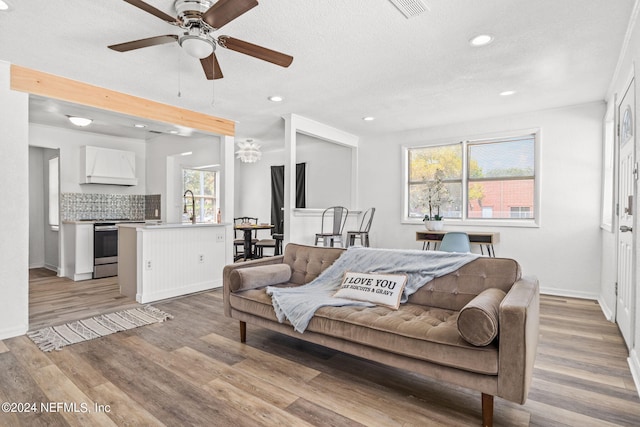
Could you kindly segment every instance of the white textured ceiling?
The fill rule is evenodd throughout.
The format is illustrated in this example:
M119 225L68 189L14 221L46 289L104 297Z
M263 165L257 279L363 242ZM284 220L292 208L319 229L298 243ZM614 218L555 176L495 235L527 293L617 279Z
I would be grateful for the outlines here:
M125 53L113 52L107 45L164 34L178 34L178 29L120 0L9 0L11 12L0 14L0 59L10 62L130 94L237 121L237 139L253 138L267 144L283 143L283 114L295 113L362 136L602 100L613 75L634 0L428 0L430 11L408 20L387 0L266 0L217 32L271 48L294 56L293 64L285 69L220 47L216 52L225 77L213 84L205 79L199 61L183 53L177 44L156 46ZM490 46L472 48L467 40L480 33L491 33L496 39ZM149 4L174 16L173 0L148 0ZM277 105L266 98L276 93L286 99ZM511 98L497 95L504 90L518 91ZM363 116L375 116L374 122L361 121Z

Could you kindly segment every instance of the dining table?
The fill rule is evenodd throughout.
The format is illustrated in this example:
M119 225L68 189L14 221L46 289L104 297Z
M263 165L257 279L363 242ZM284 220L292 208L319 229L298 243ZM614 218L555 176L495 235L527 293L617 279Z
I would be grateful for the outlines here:
M270 230L276 227L272 224L264 223L252 224L254 223L242 223L234 225L234 230L243 231L244 235L244 245L244 260L254 259L255 254L253 253L252 236L252 232L259 230Z

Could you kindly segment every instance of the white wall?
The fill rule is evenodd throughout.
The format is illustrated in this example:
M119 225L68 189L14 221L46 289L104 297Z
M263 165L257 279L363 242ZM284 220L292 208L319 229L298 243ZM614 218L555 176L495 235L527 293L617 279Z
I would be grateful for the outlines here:
M277 150L264 151L261 160L255 163L243 163L236 159L236 188L241 190L237 192L235 208L236 217L244 216L257 217L260 222L271 222L271 174L270 167L275 166L284 165L284 152L282 148Z
M123 194L131 194L142 195L147 194L145 190L145 153L146 145L144 140L103 135L82 131L78 131L36 124L29 124L29 137L30 145L54 149L60 148L60 193L71 193ZM138 180L138 185L129 187L121 186L90 184L80 185L80 147L85 145L132 151L136 153L136 173Z
M297 141L296 163L306 163L306 183L307 189L306 208L323 209L330 206L345 206L349 208L353 207L350 182L351 182L352 152L351 148L302 134L298 134Z
M592 103L576 106L438 127L376 137L363 138L360 148L359 196L363 207L375 206L377 210L371 231L372 246L402 248L421 248L415 240L415 231L422 229L423 225L402 224L402 190L401 145L418 145L449 138L456 140L465 139L480 135L513 130L541 128L541 224L539 228L493 227L455 227L456 230L491 230L500 232L500 242L496 247L497 256L514 258L522 265L524 273L538 276L542 290L546 292L596 299L600 289L600 272L601 242L600 225L601 123L605 108L604 103ZM450 229L455 229L450 225L444 225Z
M28 265L29 253L28 246L29 218L27 213L29 208L28 191L28 169L29 165L28 152L28 95L10 90L10 64L0 61L0 137L0 198L7 206L0 210L0 222L3 232L0 241L0 259L2 263L2 280L0 284L0 291L3 295L0 299L0 339L24 334L28 329Z
M313 244L314 233L320 232L320 214L322 209L334 205L353 206L351 188L352 149L347 147L299 133L297 137L296 163L307 163L307 208L321 211L300 212L293 218L298 226L296 243ZM270 166L283 166L286 162L284 149L263 151L261 160L255 163L242 163L236 159L236 188L240 189L236 202L236 216L244 216L257 217L260 222L271 222L271 177ZM356 218L351 216L347 226L352 228L356 226ZM266 238L266 231L260 237Z
M146 176L147 194L161 194L161 219L165 222L181 222L182 205L183 201L182 180L182 168L188 168L216 164L222 165L220 139L216 136L192 138L188 138L172 135L162 135L152 139L148 142L146 152L147 172ZM190 156L182 156L181 153L192 152ZM216 170L221 170L223 166L219 166Z

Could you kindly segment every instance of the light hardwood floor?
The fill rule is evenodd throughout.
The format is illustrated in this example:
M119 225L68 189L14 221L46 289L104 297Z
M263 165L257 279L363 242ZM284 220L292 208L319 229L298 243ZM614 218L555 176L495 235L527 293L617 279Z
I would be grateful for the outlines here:
M29 329L32 330L47 326L57 325L98 315L121 310L141 305L133 300L120 294L117 277L113 277L75 282L67 278L59 277L52 271L43 268L29 269Z
M0 413L0 426L100 425L233 426L296 426L300 425L337 426L443 426L480 425L480 394L396 369L390 368L248 325L247 344L239 344L238 322L223 316L221 292L217 290L153 304L175 316L173 320L136 329L68 347L58 352L43 353L25 336L0 341L0 402L63 402L87 405L92 413L75 413L69 410L44 413ZM631 426L640 424L640 402L626 362L627 353L616 325L606 322L596 302L581 300L542 296L540 342L529 399L523 407L497 398L495 404L495 426ZM94 412L94 404L109 405L109 412Z

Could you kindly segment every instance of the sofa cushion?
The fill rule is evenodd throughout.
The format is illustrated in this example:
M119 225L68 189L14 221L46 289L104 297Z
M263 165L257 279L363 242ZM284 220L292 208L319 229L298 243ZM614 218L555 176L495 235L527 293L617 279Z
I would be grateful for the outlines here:
M383 274L367 273L345 272L340 288L333 296L339 298L370 302L374 304L385 306L394 309L398 309L400 302L407 280L407 274Z
M498 350L495 343L480 347L473 346L461 338L456 325L458 312L406 303L397 310L379 306L373 307L350 306L336 307L323 307L317 310L309 324L307 330L418 359L489 375L498 375ZM230 304L233 309L277 322L270 298L263 289L253 289L230 294Z
M499 322L499 305L506 294L503 290L492 288L482 292L468 303L460 312L457 321L458 330L463 339L475 346L485 346L492 342L498 334Z
M508 292L513 284L521 278L521 272L519 264L512 259L498 258L486 258L480 257L452 273L434 279L426 284L415 293L409 297L408 302L428 306L459 311L476 296L486 289L495 288Z
M305 284L310 282L317 277L320 273L334 262L346 250L342 248L320 247L313 247L290 243L286 246L283 259L283 263L290 265L292 272L290 282L297 284Z
M230 275L230 288L232 292L242 290L268 286L288 282L291 277L291 267L287 264L273 264L271 265L257 266L249 268L235 269Z

